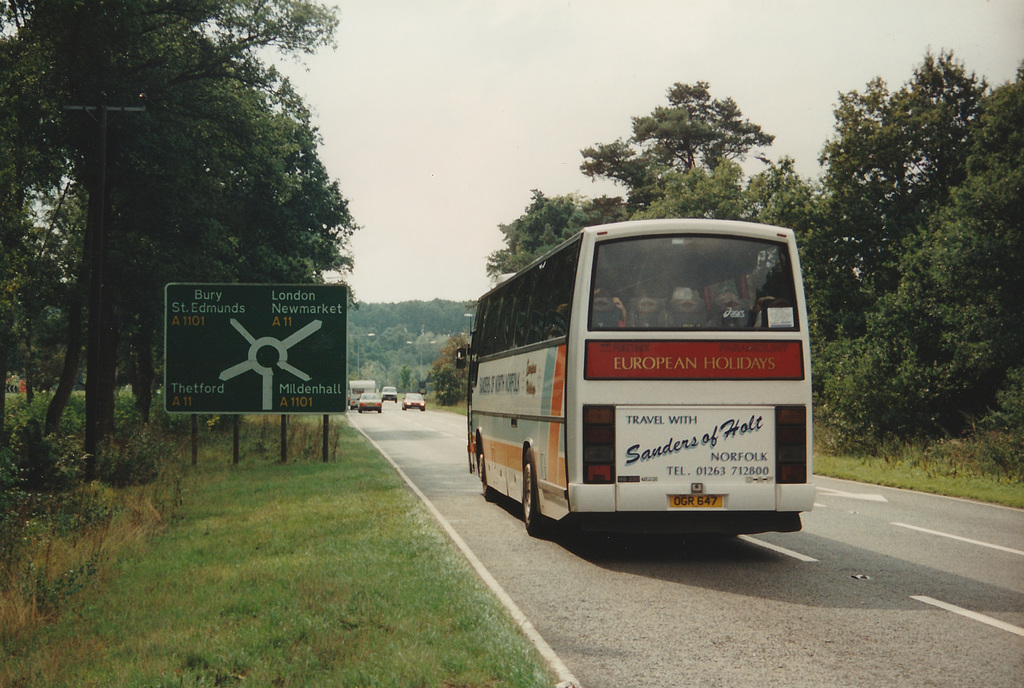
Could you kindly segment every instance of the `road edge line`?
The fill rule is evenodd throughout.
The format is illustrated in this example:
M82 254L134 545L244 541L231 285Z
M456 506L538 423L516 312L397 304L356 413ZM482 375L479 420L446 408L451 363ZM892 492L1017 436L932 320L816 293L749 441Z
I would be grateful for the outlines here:
M362 428L349 423L349 426L355 428L395 470L411 491L418 497L470 564L479 577L497 597L548 664L559 680L556 688L580 688L580 684L558 655L543 638L531 622L456 531L430 500L375 440L370 437Z

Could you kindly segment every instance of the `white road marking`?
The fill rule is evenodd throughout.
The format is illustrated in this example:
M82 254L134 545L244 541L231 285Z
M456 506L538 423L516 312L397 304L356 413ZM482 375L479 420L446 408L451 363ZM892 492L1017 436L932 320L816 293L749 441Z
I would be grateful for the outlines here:
M836 496L846 498L884 503L889 502L882 494L848 492L817 486L817 493L828 496Z
M1024 556L1024 551L1018 550L1003 546L942 532L898 522L891 522L891 524L897 526L951 539L998 550L1013 554Z
M738 535L739 539L791 557L806 562L815 562L819 560L808 556L767 542L747 535Z
M548 644L525 615L447 520L426 496L391 458L378 443L373 440L361 427L355 427L393 467L402 479L424 504L431 514L444 529L483 581L499 599L557 676L559 682L556 688L578 688L579 683L561 659Z
M416 421L411 421L410 419L409 423L418 427L455 439L459 439L463 437L463 434L453 434L444 430L440 430L433 426L429 426Z
M923 603L931 605L989 625L1024 637L1024 628L1019 627L979 613L975 612L926 596L911 596L911 598Z

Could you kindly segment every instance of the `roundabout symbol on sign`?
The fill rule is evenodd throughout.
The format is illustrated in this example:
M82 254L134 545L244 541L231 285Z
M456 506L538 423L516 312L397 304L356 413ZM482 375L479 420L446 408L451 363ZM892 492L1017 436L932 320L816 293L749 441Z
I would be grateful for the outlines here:
M270 347L277 351L278 358L276 366L304 381L310 381L310 376L287 362L287 352L289 348L320 329L322 325L322 320L314 320L283 340L267 336L256 339L233 317L229 322L250 344L247 360L223 370L219 376L221 380L226 381L250 370L255 371L263 377L262 396L262 410L272 410L273 400L273 367L261 364L258 359L258 354L264 347Z

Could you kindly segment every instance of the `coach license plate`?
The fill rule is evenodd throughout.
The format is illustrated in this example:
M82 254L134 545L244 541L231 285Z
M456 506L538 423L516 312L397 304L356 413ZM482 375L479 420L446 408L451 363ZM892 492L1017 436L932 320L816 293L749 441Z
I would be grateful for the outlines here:
M669 495L669 504L670 508L720 508L723 504L723 495Z

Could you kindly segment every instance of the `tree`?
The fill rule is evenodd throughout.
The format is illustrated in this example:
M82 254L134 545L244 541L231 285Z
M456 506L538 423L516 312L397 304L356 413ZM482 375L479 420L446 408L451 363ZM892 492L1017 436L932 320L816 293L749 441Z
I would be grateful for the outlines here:
M399 373L399 389L403 391L407 391L412 388L413 376L413 370L407 365L403 365Z
M349 322L352 327L380 333L391 328L397 328L401 330L404 342L428 332L450 334L465 329L467 308L464 302L435 299L429 302L421 301L409 301L397 303L360 303L349 312Z
M958 433L969 422L996 406L996 395L1011 369L1024 360L1024 323L1019 316L1018 299L1024 285L1024 180L1024 86L1020 71L1017 82L996 90L981 103L977 124L970 138L963 183L951 190L949 202L931 215L928 232L915 234L901 263L901 279L898 288L882 300L874 327L887 339L897 328L907 332L906 356L914 362L916 383L931 393L916 414L924 414L942 432Z
M742 168L736 163L723 159L713 170L709 171L699 167L692 168L683 173L669 172L664 175L662 196L651 202L647 209L635 214L635 219L674 218L698 218L740 220L749 219Z
M334 12L308 0L266 0L257 4L241 0L132 0L83 4L72 0L14 1L2 7L4 58L0 63L0 88L17 95L22 84L36 84L51 97L34 117L49 127L47 138L23 126L21 143L45 142L29 150L52 150L77 193L84 188L91 207L86 235L93 234L102 209L108 249L105 310L91 316L90 326L103 334L103 356L98 365L101 435L112 431L114 390L119 369L129 370L145 417L159 348L156 333L162 307L162 285L168 281L318 281L323 271L349 267L347 239L356 228L338 186L330 181L316 153L319 137L301 100L275 70L262 64L259 51L269 48L300 55L330 43L337 22ZM108 117L106 131L106 166L100 164L96 121L82 112L64 114L55 98L64 93L64 104L134 105L145 92L146 113ZM22 192L54 182L21 175L12 184ZM0 132L6 141L12 119L0 114ZM39 57L33 60L5 59L14 54ZM88 275L84 271L75 277L83 285ZM32 97L20 98L29 108Z
M770 146L775 137L763 132L760 127L744 119L738 106L730 97L723 100L712 100L707 82L699 81L692 85L676 83L668 91L669 107L657 107L650 116L633 118L634 141L660 163L673 170L685 172L699 166L709 169L716 168L721 160L743 160L749 151L757 147Z
M830 338L864 334L865 318L848 316L867 313L880 297L894 291L899 281L899 263L905 248L904 241L915 234L927 217L946 202L951 188L964 181L968 136L987 85L947 53L936 57L929 53L908 84L892 94L880 78L870 82L863 93L856 91L841 95L836 111L836 135L826 143L820 162L825 166L823 185L828 222L816 232L807 251L817 259L810 262L817 288L826 292L822 310L821 334Z
M794 170L794 160L785 157L777 163L766 161L768 169L747 179L738 163L723 159L711 172L698 166L684 173L670 172L665 174L663 195L651 203L649 208L634 215L634 219L673 218L677 217L740 220L751 221L793 228L801 237L820 223L820 192L814 184L801 178Z
M751 177L748 181L746 191L747 214L756 221L794 229L800 240L821 223L821 193L820 184L802 178L795 170L795 161L787 156L776 162L767 162L767 169Z
M712 100L707 82L698 82L694 86L677 83L668 90L669 107L659 107L649 116L633 118L633 136L627 141L620 140L584 149L581 170L588 177L614 180L628 189L628 199L603 196L593 200L571 195L550 198L534 189L531 203L516 221L498 226L504 236L505 246L488 256L487 271L491 277L518 271L584 227L637 218L673 217L748 218L753 209L743 183L743 171L737 163L756 147L770 145L774 138L744 118L733 99Z
M524 214L511 223L498 226L504 237L505 247L492 253L487 259L487 274L494 278L506 273L514 273L530 264L533 260L575 234L589 222L579 197L571 195L549 198L540 191L533 189L531 203L525 208Z
M629 213L621 199L603 196L596 199L588 199L572 194L550 198L538 190L533 190L531 202L520 217L509 224L498 225L504 236L505 247L490 254L487 263L487 273L492 279L519 271L544 254L586 227L629 220Z
M438 358L434 363L431 370L431 378L436 399L438 404L446 406L452 406L466 401L468 390L468 373L465 368L457 369L455 363L457 350L461 347L468 347L469 341L465 335L460 334L451 337L442 349Z
M723 160L742 161L755 148L769 146L775 138L744 118L737 104L730 97L723 100L712 99L708 82L699 81L692 85L677 83L668 89L669 107L658 106L649 116L633 117L633 135L628 141L618 140L610 144L596 144L581 151L584 159L580 170L588 177L610 179L625 186L628 192L628 205L632 211L644 210L662 195L663 182L669 173L685 174L699 167L711 173Z
M912 167L929 173L892 187L906 194L899 205L906 218L921 216L892 247L892 234L881 237L878 252L862 251L864 266L887 255L893 275L859 287L874 300L865 306L859 330L851 326L824 346L817 371L823 410L846 437L873 443L892 437L959 435L998 403L997 394L1024 356L1024 324L1017 313L1016 301L1024 282L1019 266L1024 259L1024 172L1024 144L1019 133L1024 125L1024 84L1019 71L1017 81L976 100L974 89L963 88L962 70L956 70L945 82L953 87L947 96L915 100L933 103L933 112L917 112L918 121L908 140L929 141L935 137L926 130L960 131L947 121L950 113L972 112L962 141L953 140L952 150L929 154L942 160L920 159ZM914 79L933 72L931 59ZM864 246L879 238L866 235L859 242ZM949 104L959 98L968 101L957 108ZM901 106L894 118L908 110ZM925 151L925 145L907 148ZM817 264L815 274L826 269Z
M0 263L0 370L5 378L18 342L25 344L31 351L31 319L38 314L48 297L54 297L50 286L60 289L58 285L42 284L44 273L54 274L45 249L49 241L40 246L41 234L37 210L47 194L55 193L61 186L63 154L52 113L59 110L59 92L48 77L50 57L45 47L34 44L7 27L20 17L19 3L0 3L0 252L4 256ZM27 373L29 389L34 389L36 381L30 369ZM0 418L5 413L5 399L0 397ZM39 291L40 285L49 291L45 295Z

